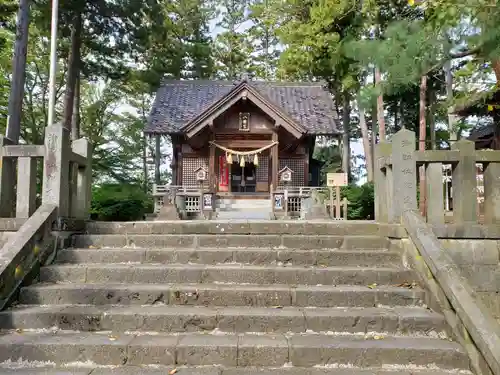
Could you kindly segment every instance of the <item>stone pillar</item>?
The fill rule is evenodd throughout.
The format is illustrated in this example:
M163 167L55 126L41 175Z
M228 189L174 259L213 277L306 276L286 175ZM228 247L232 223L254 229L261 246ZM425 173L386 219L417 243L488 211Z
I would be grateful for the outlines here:
M72 203L71 214L73 217L81 219L89 219L91 199L92 173L92 147L89 141L84 138L73 141L72 146L73 152L82 156L87 160L87 166L78 166L78 168L74 168L76 175L76 186L74 186L75 194L71 202Z
M477 205L477 175L475 155L475 146L473 141L461 140L452 145L452 149L459 151L459 161L453 167L452 178L453 200L453 216L455 223L473 222L477 221L476 213Z
M484 224L498 224L500 221L500 163L484 163L484 175L483 179L484 185Z
M3 158L3 146L13 143L7 138L0 135L0 217L12 217L14 213L15 191L15 184L12 182L16 175L15 172L15 163L13 158Z
M18 157L17 186L16 209L16 218L28 218L35 212L36 202L36 176L37 168L36 158L27 156L29 157Z
M375 219L379 222L388 222L388 203L387 196L389 184L392 184L392 180L389 180L385 169L381 169L380 163L384 162L386 157L391 154L392 145L386 142L382 142L375 145L374 156L374 184L375 206Z
M427 222L434 225L444 224L445 220L444 211L444 202L443 179L443 169L441 163L430 163L426 165L425 170L426 177L425 177L427 193L426 201L427 205L426 210Z
M417 209L417 191L416 182L417 171L415 159L415 141L416 143L415 133L406 129L402 129L393 136L392 141L392 170L393 178L392 182L393 208L391 222L400 223L404 211Z
M57 205L58 209L58 215L61 217L68 217L70 209L69 204L69 150L69 139L70 135L68 130L64 128L60 123L56 125L50 126L45 129L45 151L43 177L42 202L44 203Z

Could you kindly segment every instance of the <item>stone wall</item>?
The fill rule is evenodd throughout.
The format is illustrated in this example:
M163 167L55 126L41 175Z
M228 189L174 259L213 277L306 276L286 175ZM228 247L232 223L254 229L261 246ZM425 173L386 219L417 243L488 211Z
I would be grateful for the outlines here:
M491 312L500 323L500 241L492 239L440 239L441 243L451 256L476 293L476 297L484 302L489 308Z

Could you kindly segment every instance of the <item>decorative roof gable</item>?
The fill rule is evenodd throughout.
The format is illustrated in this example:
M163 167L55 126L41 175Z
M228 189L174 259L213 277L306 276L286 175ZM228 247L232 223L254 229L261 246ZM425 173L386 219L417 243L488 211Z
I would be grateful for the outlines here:
M159 89L144 133L161 134L183 133L185 127L232 92L241 82L217 81L165 81ZM291 83L249 81L245 83L273 106L281 111L292 121L309 133L314 134L334 135L341 134L341 128L331 95L318 83Z

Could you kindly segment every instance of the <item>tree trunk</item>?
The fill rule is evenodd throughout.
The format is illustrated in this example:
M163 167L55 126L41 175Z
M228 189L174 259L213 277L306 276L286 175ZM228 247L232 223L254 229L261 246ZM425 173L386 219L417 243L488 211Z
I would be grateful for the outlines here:
M143 178L143 190L146 194L148 191L148 169L147 158L148 140L147 135L143 133L143 137L142 158Z
M342 113L343 121L343 128L344 132L343 137L343 145L342 166L343 172L347 174L349 179L350 173L350 110L351 112L350 105L350 96L348 92L344 90L343 95L343 109Z
M362 107L358 101L359 120L365 157L365 161L367 173L367 181L372 183L373 179L373 169L372 154L368 129L366 122L365 113Z
M425 140L426 142L426 103L427 81L427 76L422 76L420 86L420 94L419 117L419 150L423 152L426 148ZM426 216L426 193L425 172L425 168L423 165L420 169L420 183L419 187L420 195L419 204L422 215Z
M380 141L383 142L386 140L386 130L384 112L384 106L383 95L384 94L380 93L377 98L377 119L379 130ZM381 74L379 68L375 66L375 82L379 89L382 90L381 81Z
M81 90L81 81L80 74L78 74L75 87L75 93L73 109L71 124L71 135L73 140L79 139L81 135L80 122L81 124L80 112Z
M448 114L448 129L451 143L458 140L458 135L456 130L457 116L453 113L453 109L451 104L453 100L454 95L453 94L453 77L451 67L451 59L445 63L444 68L445 73L446 89L446 94L449 105Z
M73 25L71 33L71 49L68 61L68 74L64 100L63 121L63 126L70 131L72 130L72 123L76 86L80 69L80 57L81 35L81 25L82 21L80 12L76 12L73 21ZM72 139L76 139L76 137L72 135Z
M429 90L429 110L428 114L429 124L430 137L431 147L432 151L437 149L436 130L435 112L437 104L436 90L432 86Z
M12 81L9 99L8 112L8 116L6 132L6 137L14 143L18 144L21 132L21 126L22 110L26 72L26 66L29 28L30 0L20 0L17 17L16 38L13 57L12 76Z

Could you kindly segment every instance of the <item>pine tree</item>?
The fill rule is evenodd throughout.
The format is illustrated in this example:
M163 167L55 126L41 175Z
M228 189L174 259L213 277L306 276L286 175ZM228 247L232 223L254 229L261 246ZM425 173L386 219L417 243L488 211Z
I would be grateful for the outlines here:
M215 40L214 50L217 78L231 80L236 80L244 73L248 72L248 68L251 49L245 37L244 25L247 20L248 0L218 0L215 5L219 11L218 17L221 20L217 23L217 27L222 28L222 32L218 34Z
M249 11L250 9L249 19L252 24L247 31L247 38L252 50L252 60L249 69L254 76L265 80L271 80L276 78L277 65L280 52L278 48L279 40L276 34L276 26L272 13L273 3L277 0L255 0L250 4Z

